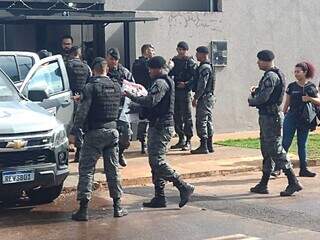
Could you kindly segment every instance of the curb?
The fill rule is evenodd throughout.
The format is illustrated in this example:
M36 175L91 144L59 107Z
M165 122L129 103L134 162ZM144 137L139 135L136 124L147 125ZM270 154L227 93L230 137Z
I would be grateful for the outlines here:
M240 173L258 171L262 170L261 169L260 165L255 167L247 167L236 169L206 171L187 173L181 174L182 178L185 179L203 178L207 177L218 176L223 176ZM152 184L152 180L151 176L149 177L144 177L129 179L123 178L122 181L122 185L123 187L134 186L140 185L141 186ZM103 188L107 188L107 186L106 181L98 181L93 184L94 191ZM76 190L76 186L72 187L64 187L63 189L63 193L68 193L75 192ZM312 167L316 166L320 166L320 161L314 160L309 160L308 162L308 166ZM292 161L294 169L299 167L299 161L295 159L293 160Z

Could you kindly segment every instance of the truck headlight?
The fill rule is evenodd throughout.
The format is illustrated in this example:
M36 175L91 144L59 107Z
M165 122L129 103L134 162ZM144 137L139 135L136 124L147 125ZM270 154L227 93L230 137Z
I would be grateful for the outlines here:
M57 147L63 144L64 144L68 141L66 132L63 125L61 125L55 129L54 130L54 135L53 140L54 138L53 144L56 148Z

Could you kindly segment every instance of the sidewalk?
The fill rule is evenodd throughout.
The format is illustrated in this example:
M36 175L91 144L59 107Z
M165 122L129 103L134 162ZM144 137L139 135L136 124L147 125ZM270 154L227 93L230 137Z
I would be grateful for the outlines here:
M188 152L178 151L169 151L167 155L168 160L172 167L186 179L231 174L235 173L260 170L261 166L261 154L259 149L252 149L221 146L215 146L215 153L204 155L192 155ZM125 154L128 164L127 168L121 168L122 181L124 186L151 184L151 174L147 156L147 155L140 155L140 143L136 141L131 144L129 151L128 149ZM69 166L70 172L69 176L65 182L64 186L66 191L74 191L78 182L78 164L73 162L74 153L70 153L70 162ZM236 139L253 137L258 137L258 132L247 132L243 133L239 133L217 134L214 140L219 141L229 139ZM105 176L103 173L103 161L99 159L96 170L95 181L100 185L105 183ZM294 165L298 165L297 156L291 155ZM193 146L195 147L199 144L197 138L194 138ZM316 165L316 162L309 161L310 166ZM172 141L173 144L178 140L175 138Z

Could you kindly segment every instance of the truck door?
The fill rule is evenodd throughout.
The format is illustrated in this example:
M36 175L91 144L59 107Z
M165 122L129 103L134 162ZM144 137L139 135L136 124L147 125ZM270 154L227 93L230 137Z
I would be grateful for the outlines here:
M55 55L41 60L34 65L31 69L27 75L25 80L22 85L20 90L22 94L28 98L29 90L38 90L40 89L46 91L47 97L42 102L38 102L40 106L46 109L65 125L67 131L68 131L73 119L74 103L72 99L71 100L72 93L70 89L69 82L65 66L61 55Z

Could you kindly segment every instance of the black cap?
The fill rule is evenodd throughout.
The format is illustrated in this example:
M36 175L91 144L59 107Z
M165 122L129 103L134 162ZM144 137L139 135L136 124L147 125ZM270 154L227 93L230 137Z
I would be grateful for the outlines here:
M274 60L275 57L273 52L269 50L263 50L259 52L258 51L257 57L259 60L264 61L270 61Z
M209 53L209 49L205 46L200 46L195 50L199 53L203 53L208 54Z
M102 63L105 63L106 65L106 60L104 58L100 57L96 57L93 61L92 65L92 69L99 68L103 67L102 66Z
M148 63L148 67L152 69L158 69L162 68L166 65L166 61L163 57L159 56L155 56L150 59Z
M44 50L41 50L37 53L40 59L41 59L52 56L52 53L46 50L47 49L42 49Z
M180 48L185 50L189 50L189 48L188 44L184 41L180 41L177 45L177 48Z
M109 55L115 59L118 60L120 59L120 53L118 49L116 48L110 48L109 50L108 48L107 55Z

